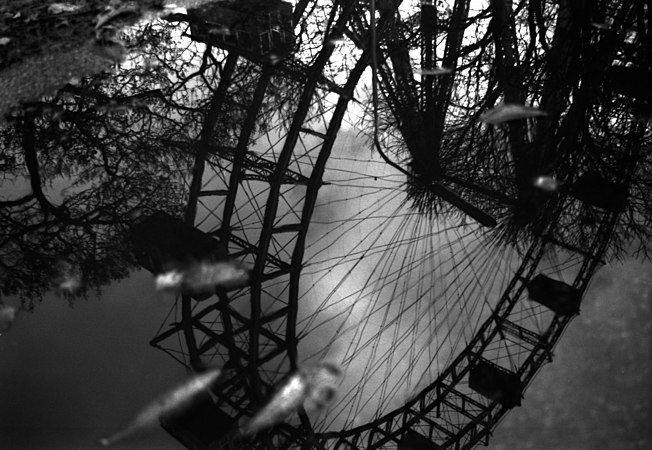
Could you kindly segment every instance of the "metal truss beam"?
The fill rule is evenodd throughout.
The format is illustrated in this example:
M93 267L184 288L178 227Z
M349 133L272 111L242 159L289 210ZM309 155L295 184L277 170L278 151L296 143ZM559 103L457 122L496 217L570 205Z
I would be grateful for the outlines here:
M272 235L272 231L276 218L282 178L289 163L311 104L319 78L334 49L334 46L323 46L313 65L309 68L307 79L291 124L287 133L283 147L280 153L273 173L270 179L270 188L267 199L258 248L258 252L252 275L253 283L251 289L251 318L249 367L256 367L260 364L258 352L261 310L261 279L265 266L264 261L268 253ZM334 32L343 32L349 16L353 11L356 1L343 5L337 22L334 27ZM254 392L259 391L257 374L252 374L252 383ZM290 353L290 364L292 369L296 368L295 350ZM288 343L293 349L298 344L295 340Z
M221 228L215 234L241 247L244 251L232 255L251 254L256 256L251 294L251 315L247 317L230 307L228 295L220 293L220 302L190 317L190 298L183 298L183 318L181 322L153 339L153 346L179 332L185 333L191 361L216 346L226 347L239 372L222 385L229 390L216 393L222 400L241 414L251 412L273 388L258 373L261 366L286 352L292 369L296 369L297 355L296 323L299 298L299 285L306 237L327 161L349 101L360 76L368 64L370 55L364 50L344 87L335 85L321 75L333 51L333 46L324 46L313 64L305 67L294 61L263 68L235 148L212 146L202 138L204 154L213 154L231 161L232 167L227 189L200 191L204 163L197 157L191 188L191 200L203 196L215 195L225 197ZM530 279L539 264L547 241L575 252L574 248L544 235L533 242L514 276L497 304L495 314L485 321L467 346L434 382L407 404L368 424L347 431L313 434L308 417L301 416L302 423L297 428L284 424L274 429L275 437L284 438L288 444L313 445L325 448L338 448L345 442L353 448L376 449L391 441L398 442L400 437L420 424L426 424L440 436L436 440L445 446L468 447L487 435L508 409L493 400L487 405L462 392L463 379L482 356L488 345L506 333L531 347L531 353L518 370L523 386L527 385L541 365L550 357L551 350L571 318L555 315L545 334L539 335L510 320L510 314L525 288L524 280ZM277 163L247 152L266 90L272 76L276 73L296 78L305 85ZM236 197L241 182L252 178L270 183L259 242L255 245L231 233ZM600 260L595 255L603 255L618 217L605 214L589 252L576 252L585 258L573 285L583 292ZM340 98L325 133L307 128L304 122L318 86L339 94ZM300 223L275 226L282 184L299 184L307 186ZM345 1L338 3L341 8L333 33L354 30L357 43L365 50L368 36L364 22L365 2ZM308 178L288 168L301 132L323 139L316 163ZM287 303L264 316L261 307L262 282L288 273L291 277ZM381 87L393 108L401 108L405 101L392 77L385 56L380 63ZM297 233L290 263L269 252L274 233ZM213 331L199 320L214 309L220 312L224 328L222 333ZM439 417L442 409L462 418L454 433ZM264 325L287 320L284 339ZM209 338L197 349L192 328L202 331ZM304 13L309 0L301 0L295 9L295 23ZM248 344L240 348L232 338L240 334L248 334ZM260 347L261 336L271 342L264 353ZM378 32L382 33L386 21L383 16L378 23ZM186 218L194 218L196 210L189 205ZM261 445L272 446L271 434ZM279 269L264 273L272 264ZM234 326L235 320L243 325Z
M265 181L269 181L273 174L277 164L251 152L247 152L244 157L244 165L247 171L252 172L258 175L258 180ZM213 145L208 147L208 153L233 162L236 158L237 148L235 147L219 146ZM281 180L282 184L308 184L309 178L299 173L286 168L285 173ZM253 178L250 173L244 176L246 177Z

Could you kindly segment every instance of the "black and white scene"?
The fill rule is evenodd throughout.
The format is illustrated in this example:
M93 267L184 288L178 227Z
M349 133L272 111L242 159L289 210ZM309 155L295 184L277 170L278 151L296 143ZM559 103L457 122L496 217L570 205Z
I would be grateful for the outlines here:
M638 450L652 447L652 2L637 0L0 0L0 449L7 450L281 450Z

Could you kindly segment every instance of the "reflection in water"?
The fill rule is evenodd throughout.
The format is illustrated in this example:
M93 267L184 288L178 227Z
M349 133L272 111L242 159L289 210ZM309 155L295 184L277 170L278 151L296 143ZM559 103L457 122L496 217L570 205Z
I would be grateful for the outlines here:
M214 389L216 399L187 413L226 418L220 427L203 429L186 418L169 418L166 429L185 445L200 436L206 446L238 431L261 438L261 445L309 445L316 442L405 442L469 443L491 428L520 395L579 306L581 296L600 260L623 256L628 248L647 255L652 221L650 150L649 19L644 8L592 6L586 11L566 0L553 6L530 2L514 11L508 1L478 6L455 0L447 10L426 1L398 10L395 2L239 1L206 2L169 14L148 4L114 1L89 13L93 51L122 64L90 63L81 72L62 71L34 97L28 88L20 105L2 99L3 126L0 130L0 166L7 184L0 189L0 286L3 296L17 296L29 310L52 288L73 302L142 266L156 276L156 287L175 291L177 318L169 319L151 342L194 370L203 361L230 368ZM359 140L348 146L334 144L347 107L361 116L356 124L378 144L370 155ZM160 419L160 408L174 407L169 398L144 411L118 438L146 422ZM327 365L297 372L329 353L344 362L338 398L332 401L341 370ZM358 88L367 65L373 64L378 86ZM15 316L15 308L4 306L0 329L8 329ZM544 291L535 302L525 302L525 291ZM493 402L507 385L510 401ZM278 393L256 414L257 408L273 391ZM368 109L347 105L356 96ZM152 20L124 29L149 13ZM29 66L13 60L7 70ZM370 28L370 5L378 22Z

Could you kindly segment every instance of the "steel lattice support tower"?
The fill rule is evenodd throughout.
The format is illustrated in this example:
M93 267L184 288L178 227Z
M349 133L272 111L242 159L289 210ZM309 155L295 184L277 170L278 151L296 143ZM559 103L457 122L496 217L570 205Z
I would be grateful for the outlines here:
M328 159L355 88L370 61L367 1L333 1L331 35L347 35L362 50L345 84L340 86L323 73L333 54L334 46L324 45L309 66L290 59L274 65L265 63L258 74L254 92L234 148L214 146L211 135L239 56L229 53L197 147L185 221L201 229L204 216L213 215L219 219L219 227L205 230L227 247L229 255L251 263L253 284L245 289L221 293L194 308L191 297L182 297L182 320L152 339L152 345L161 346L166 341L183 335L191 366L203 358L217 356L231 371L215 393L221 408L235 419L254 414L284 375L297 369L297 318L299 309L300 283L306 239ZM556 236L555 217L550 217L545 231L532 242L491 317L480 326L472 340L432 384L409 402L369 424L338 432L315 433L306 414L300 411L301 425L282 424L250 446L258 448L341 448L370 449L399 444L404 437L415 431L433 443L433 448L468 448L486 438L509 407L478 395L469 385L469 372L482 361L493 361L498 348L529 354L516 373L524 390L541 366L552 358L552 350L571 318L556 314L543 335L521 324L518 313L529 281L541 270L542 255L547 248L559 248L574 254L582 264L572 286L583 294L604 253L619 214L605 210L588 250L579 250ZM258 116L274 75L302 81L302 92L281 143L274 151L260 156L249 151ZM415 82L397 76L386 43L397 32L396 17L400 2L395 2L393 8L381 10L376 24L379 46L379 78L381 90L395 116L402 116L421 103ZM318 129L310 112L329 93L338 99L318 119L323 121ZM240 211L251 202L244 185L258 187L261 204L252 211ZM302 0L295 6L294 19L297 24L313 2ZM424 61L432 61L432 35L424 41ZM559 213L577 199L566 197L559 199ZM221 178L206 175L211 171L226 174ZM247 217L248 228L244 229L241 214ZM426 109L435 117L431 103Z

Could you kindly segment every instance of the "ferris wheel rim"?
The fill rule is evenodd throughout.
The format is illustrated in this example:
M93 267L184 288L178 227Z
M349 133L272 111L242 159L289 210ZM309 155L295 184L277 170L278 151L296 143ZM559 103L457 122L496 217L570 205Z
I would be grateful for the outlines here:
M406 409L409 409L409 405L413 404L418 400L413 400L402 407L385 414L378 419L363 425L340 432L336 432L316 433L315 436L319 439L325 442L332 439L337 440L337 445L341 442L348 442L343 439L356 435L360 436L363 433L369 431L376 431L383 432L380 429L380 424L393 424L392 419ZM451 436L450 443L454 437L456 442L460 441L461 436L468 434L473 434L473 439L480 439L484 432L490 429L491 425L496 422L489 422L484 423L485 427L481 430L477 429L477 422L470 427L465 426L459 433ZM287 344L286 351L291 362L291 366L296 366L298 338L295 334L294 339L290 339ZM616 215L604 213L600 228L603 232L603 234L608 235L613 227ZM257 269L261 274L266 260L269 255L269 247L263 252L261 252L256 259ZM266 219L267 226L262 226L263 232L267 240L273 231L274 221L273 213L269 218ZM289 327L292 322L296 325L296 319L297 303L287 309L289 312L287 318ZM300 258L295 268L290 268L292 278L297 284L301 274L301 258ZM568 323L568 321L561 321L556 331L555 339L548 344L554 346L561 334L560 334ZM310 180L314 189L315 199L318 190L323 181L322 177L323 173L318 177ZM592 254L587 260L592 264L601 258L606 248L605 246L601 246L599 253ZM464 355L471 352L472 347L468 344L455 359L456 362L459 358L463 359ZM333 140L339 129L339 124L332 133L329 127L327 133L323 135ZM532 242L531 247L542 247L543 237L538 235L536 242ZM304 214L301 219L301 223L310 222L311 218L311 212ZM477 355L472 359L468 359L469 363L466 370L470 369L471 363L477 361L482 355ZM432 389L428 388L424 389L417 397L422 398ZM495 321L499 322L506 318L502 316L491 317L491 321ZM339 101L346 105L350 98L341 97ZM254 371L256 367L257 358L251 360ZM434 386L440 379L443 379L443 375L439 375L436 382L430 386ZM275 173L280 173L283 169L276 166ZM403 424L401 429L403 433L408 429ZM491 404L492 408L496 407L497 403L495 401ZM542 359L536 370L544 363ZM250 334L253 336L257 334L255 330ZM452 390L456 385L447 386ZM370 443L373 439L370 436L368 439ZM448 367L441 372L449 371ZM586 283L591 279L588 276ZM294 314L293 319L289 314ZM611 228L606 225L612 224ZM298 228L305 229L306 226ZM278 192L277 195L276 201L278 201ZM328 159L328 154L324 162ZM505 316L508 311L504 311ZM400 436L399 433L394 436ZM361 56L360 60L364 59ZM269 70L266 67L265 71ZM349 89L349 94L352 89ZM530 276L534 275L531 272ZM441 401L445 400L442 397ZM595 233L597 237L598 232ZM367 448L374 448L373 446Z

